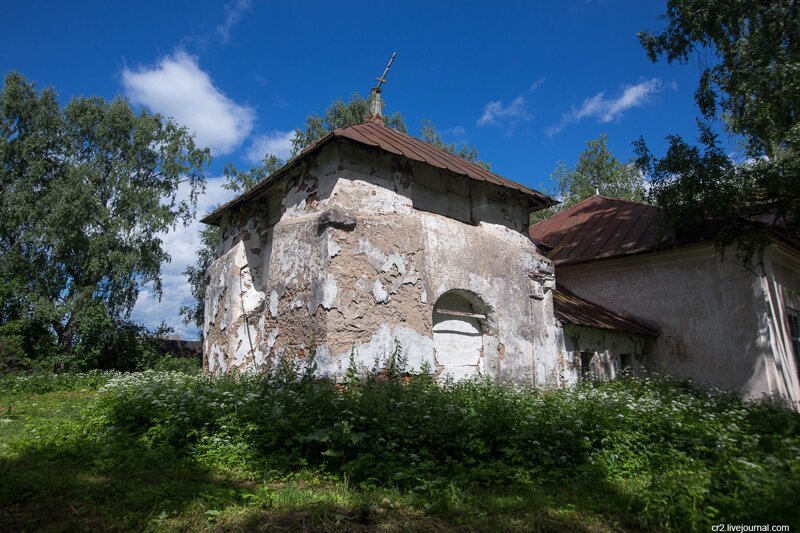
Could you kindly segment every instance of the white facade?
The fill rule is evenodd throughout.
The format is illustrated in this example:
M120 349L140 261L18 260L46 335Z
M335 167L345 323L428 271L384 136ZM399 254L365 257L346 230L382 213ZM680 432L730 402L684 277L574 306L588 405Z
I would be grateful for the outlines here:
M800 387L797 360L792 343L790 316L793 310L800 310L800 254L777 243L766 249L763 265L750 270L742 268L734 260L720 261L711 243L701 243L664 251L558 267L558 281L577 295L634 317L658 329L660 334L649 350L646 365L649 370L682 378L690 378L702 385L740 392L746 398L772 397L800 405Z

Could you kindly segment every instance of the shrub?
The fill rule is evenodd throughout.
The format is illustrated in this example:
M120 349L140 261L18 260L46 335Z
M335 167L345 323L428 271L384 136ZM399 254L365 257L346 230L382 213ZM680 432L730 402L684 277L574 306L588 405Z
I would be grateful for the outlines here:
M346 385L297 377L285 372L269 376L228 376L217 379L196 375L149 371L110 378L97 402L106 424L155 448L165 448L208 465L257 472L297 470L311 466L365 486L390 485L418 492L432 486L569 483L580 479L629 495L631 512L640 514L641 526L696 530L718 521L798 523L795 496L800 489L800 415L769 403L744 404L733 397L695 390L685 384L650 378L629 378L614 382L587 384L574 389L546 390L514 387L485 381L437 384L427 377L404 379L402 373L355 375Z

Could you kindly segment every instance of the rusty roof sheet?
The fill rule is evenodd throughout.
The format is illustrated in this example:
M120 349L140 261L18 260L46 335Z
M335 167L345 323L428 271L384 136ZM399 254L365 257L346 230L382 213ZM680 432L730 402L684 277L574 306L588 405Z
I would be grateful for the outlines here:
M659 209L645 204L595 195L530 227L529 234L532 240L543 247L548 258L558 265L567 265L664 249L711 240L731 223L723 219L706 218L699 222L687 225L676 232L671 231L664 235L659 235L658 221ZM753 228L771 226L773 237L783 238L794 247L800 246L800 239L784 231L774 214L767 214L760 216L743 218L741 222Z
M564 264L577 263L602 258L638 253L652 250L659 244L656 220L658 213L658 208L634 202L595 195L559 213L532 226L529 231L532 238L543 243L550 248L548 256L555 264Z
M545 194L495 174L476 165L435 147L424 141L386 126L381 119L372 119L364 123L337 129L329 133L305 149L282 168L250 190L216 209L200 221L209 224L218 224L222 214L229 209L243 203L256 196L271 183L273 183L301 161L334 139L345 139L419 162L425 163L436 168L479 181L483 181L507 188L515 190L529 197L538 206L547 207L558 203Z
M560 285L555 289L553 300L555 315L562 324L581 326L632 333L649 336L656 336L657 332L651 328L642 324L635 320L579 297Z

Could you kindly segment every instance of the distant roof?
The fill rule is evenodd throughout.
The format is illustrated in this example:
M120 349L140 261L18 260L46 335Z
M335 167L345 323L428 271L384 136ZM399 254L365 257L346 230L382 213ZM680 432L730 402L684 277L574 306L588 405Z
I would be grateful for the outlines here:
M537 244L542 245L546 255L557 265L567 265L614 257L630 255L714 239L726 226L726 220L707 218L701 223L685 226L676 234L659 235L657 218L660 212L656 207L630 201L595 195L530 227L529 235ZM773 214L765 213L764 215L743 217L740 221L747 227L756 228L768 226L772 229L771 235L800 250L800 238L785 229L784 223Z
M658 243L656 219L659 211L654 207L634 202L595 195L532 226L529 231L532 238L545 244L550 250L547 256L556 264L576 263L596 259L638 253L654 249Z
M558 203L545 194L495 174L461 158L437 148L426 142L386 126L381 120L374 118L364 123L337 129L329 133L305 149L283 167L257 185L257 186L218 208L200 221L207 224L218 224L222 213L255 197L269 185L284 175L301 161L317 151L323 146L336 139L345 139L426 164L453 174L515 190L529 197L534 204L542 208Z
M657 335L656 331L632 319L587 300L581 298L559 285L555 290L553 299L555 315L562 324L590 327L653 336Z

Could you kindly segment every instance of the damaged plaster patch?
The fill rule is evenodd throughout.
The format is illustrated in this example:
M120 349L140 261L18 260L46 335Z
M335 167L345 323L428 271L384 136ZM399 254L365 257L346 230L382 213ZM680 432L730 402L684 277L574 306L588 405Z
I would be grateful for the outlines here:
M372 293L374 298L377 303L386 303L390 300L389 292L385 288L380 280L376 280L373 285Z
M257 370L260 369L264 366L266 359L266 352L262 349L257 349L254 353L254 362Z
M226 359L224 349L222 349L220 345L213 345L208 358L208 371L212 373L223 373L227 371Z
M334 307L334 304L338 291L336 280L332 274L328 273L323 286L323 295L321 305L328 310Z
M243 322L239 327L236 334L238 339L238 343L234 355L233 364L235 368L243 369L243 365L246 363L247 355L253 351L252 341L256 336L256 328Z
M359 238L355 251L356 255L362 254L366 255L369 262L376 270L383 271L383 265L388 261L388 256L375 246L366 238Z
M324 378L328 378L339 374L339 375L343 374L342 363L341 359L335 361L336 358L333 357L327 345L323 344L316 347L315 362L317 365L317 376Z
M329 237L327 244L329 258L333 258L339 254L341 250L341 246L332 238Z
M318 221L318 227L321 230L327 227L334 227L347 230L352 230L356 224L356 220L338 207L335 207L321 214Z
M417 272L410 272L404 279L403 277L401 284L407 284L416 285L417 281L420 279Z
M462 366L446 366L439 377L441 379L451 379L455 382L473 379L477 378L480 374L480 368L476 365L466 365Z
M304 213L307 199L311 196L310 192L306 190L301 186L295 186L286 191L286 193L283 199L283 205L287 214L291 216L297 216Z
M371 286L370 281L368 277L363 274L356 283L356 287L358 291L365 294L371 292Z
M274 346L278 336L279 332L280 331L276 328L271 331L267 340L267 347L269 351L273 346Z
M390 272L394 266L398 271L401 275L406 275L406 264L404 259L402 255L394 253L388 255L386 260L381 267L381 272Z
M261 305L264 299L264 293L255 289L248 269L243 269L242 272L244 278L242 282L241 291L241 297L243 312L246 313L251 313Z
M279 294L273 290L270 295L269 304L269 308L270 314L273 318L277 317L278 310Z
M385 368L389 358L399 344L401 355L407 356L406 371L418 374L426 365L429 369L434 369L434 348L432 339L419 333L413 329L403 326L396 326L392 327L383 323L368 342L356 344L351 348L359 370L372 369L377 364L379 368ZM340 374L345 370L341 366L343 361L345 366L350 356L351 350L347 350L336 357L339 362L339 368L331 368L331 372Z
M400 275L406 275L408 271L404 254L394 253L387 254L374 245L367 238L359 238L355 251L356 255L362 254L366 255L369 262L378 272L389 273L395 268Z

